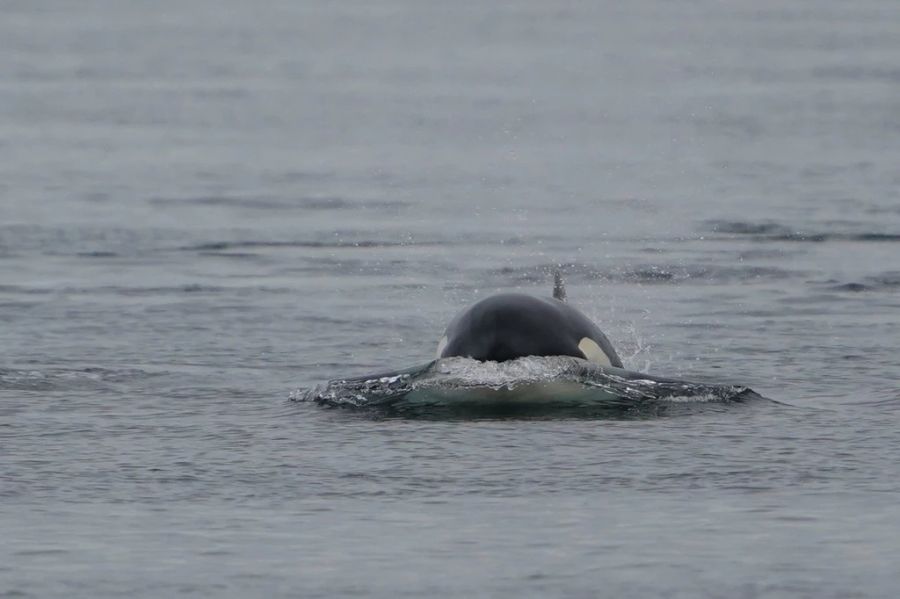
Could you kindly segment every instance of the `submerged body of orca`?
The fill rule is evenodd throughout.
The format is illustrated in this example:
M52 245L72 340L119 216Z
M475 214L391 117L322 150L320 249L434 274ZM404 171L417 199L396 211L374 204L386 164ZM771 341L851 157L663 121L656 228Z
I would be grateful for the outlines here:
M543 298L517 293L505 293L492 296L478 302L463 311L451 321L438 345L437 358L466 357L482 361L502 362L528 356L570 356L584 359L602 366L623 367L622 362L604 333L586 316L565 302L565 292L561 278L557 273L553 298Z

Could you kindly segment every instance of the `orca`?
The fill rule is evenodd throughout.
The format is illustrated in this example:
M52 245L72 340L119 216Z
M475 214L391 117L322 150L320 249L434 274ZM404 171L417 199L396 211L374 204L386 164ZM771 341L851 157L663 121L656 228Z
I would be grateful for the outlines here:
M623 364L607 337L588 317L566 302L566 294L561 275L556 272L553 297L540 297L519 293L505 293L494 295L479 301L462 311L449 324L437 347L437 358L466 357L481 361L502 362L528 356L570 356L584 359L601 366L623 368Z

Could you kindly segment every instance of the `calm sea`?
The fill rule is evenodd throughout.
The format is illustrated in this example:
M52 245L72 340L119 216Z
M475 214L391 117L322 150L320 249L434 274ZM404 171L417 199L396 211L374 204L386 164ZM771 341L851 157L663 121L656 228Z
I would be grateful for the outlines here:
M0 14L0 597L684 597L896 597L900 582L900 3L884 1L718 2L315 2L6 0ZM498 290L549 294L555 264L567 273L570 301L598 321L633 371L750 387L768 399L641 418L387 418L288 400L292 392L330 379L407 366L430 359L446 322L463 306Z

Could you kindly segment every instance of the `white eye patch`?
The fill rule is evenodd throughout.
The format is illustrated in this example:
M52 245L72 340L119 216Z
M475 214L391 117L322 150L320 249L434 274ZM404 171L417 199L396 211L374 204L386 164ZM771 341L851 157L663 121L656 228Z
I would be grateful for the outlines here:
M602 366L612 366L610 359L598 344L593 340L585 336L578 344L578 348L584 355L586 359Z
M448 343L448 338L444 335L440 340L438 344L436 354L436 358L440 358L443 351L446 347Z

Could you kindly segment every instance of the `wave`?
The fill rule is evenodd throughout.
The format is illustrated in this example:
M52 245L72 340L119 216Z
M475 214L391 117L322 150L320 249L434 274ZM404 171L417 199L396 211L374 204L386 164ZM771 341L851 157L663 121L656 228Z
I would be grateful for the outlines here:
M622 369L601 367L575 357L556 356L552 357L527 357L500 363L478 361L466 358L446 358L403 370L337 380L292 394L291 399L333 408L348 408L406 417L442 418L447 417L617 417L631 418L654 417L689 406L737 403L761 397L746 386L720 385L668 379Z
M106 295L106 294L135 297L163 295L202 294L217 294L239 289L243 291L249 289L245 287L241 288L188 283L183 285L142 287L136 286L116 286L106 285L91 287L68 286L58 287L28 287L12 285L0 285L0 293L13 295L40 296L47 296L59 294L80 295ZM254 290L269 292L285 292L277 288L253 287Z
M864 242L887 243L900 242L900 233L865 231L858 232L846 231L799 231L789 226L771 221L754 222L736 221L711 220L704 223L706 229L715 233L725 234L760 241L823 243L828 242Z
M689 282L731 282L769 280L783 280L793 278L799 273L795 271L773 266L690 264L640 264L629 268L599 269L583 264L574 263L557 265L548 263L522 267L505 267L491 272L492 277L509 279L512 283L525 284L540 284L545 282L555 269L560 268L566 273L566 277L572 280L631 283L636 284L657 284Z
M407 207L408 203L399 200L351 199L338 196L304 196L300 197L250 196L236 196L212 195L207 196L173 197L152 197L147 200L150 204L166 207L193 206L208 206L260 210L285 210L296 209L321 211L336 210L399 210Z
M377 248L418 247L448 245L448 242L430 241L391 241L387 240L325 241L289 240L283 241L271 240L237 240L233 241L215 241L180 247L180 251L218 251L247 248L302 248L325 249L352 248Z
M838 283L834 281L830 281L833 285L829 288L833 291L860 292L893 290L900 287L900 272L889 272L881 274L869 276L860 281L844 283Z
M37 391L71 391L83 389L90 389L96 391L113 388L117 384L156 375L139 369L122 369L118 370L92 367L78 369L55 368L35 369L22 369L0 368L0 390Z

